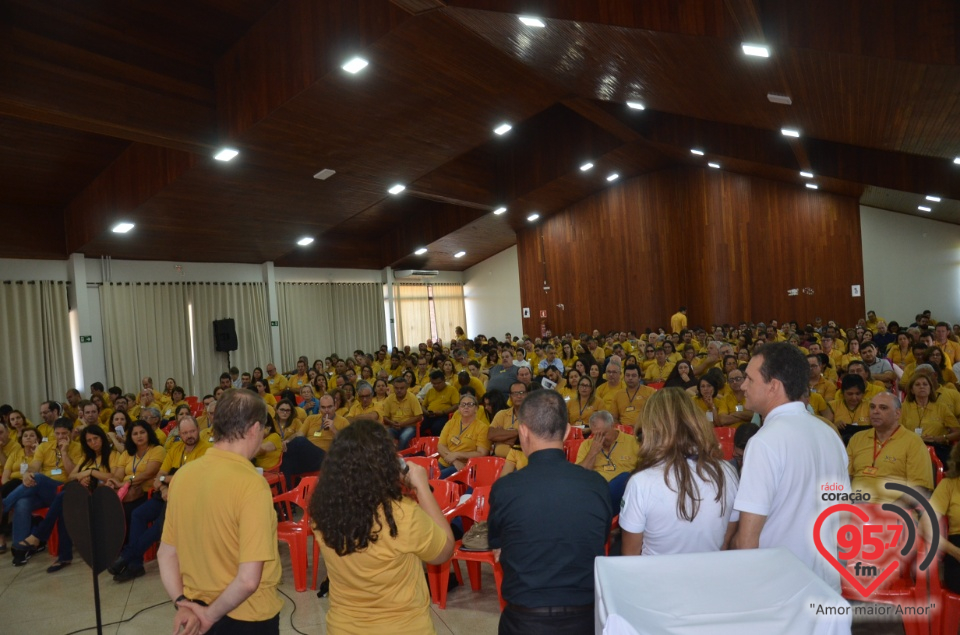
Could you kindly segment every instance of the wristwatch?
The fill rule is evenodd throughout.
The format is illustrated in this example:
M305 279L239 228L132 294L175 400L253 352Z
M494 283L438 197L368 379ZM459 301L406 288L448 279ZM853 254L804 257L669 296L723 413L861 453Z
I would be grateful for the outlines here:
M178 610L179 609L178 605L180 601L187 600L187 598L185 595L181 594L180 596L176 598L173 603L174 607Z

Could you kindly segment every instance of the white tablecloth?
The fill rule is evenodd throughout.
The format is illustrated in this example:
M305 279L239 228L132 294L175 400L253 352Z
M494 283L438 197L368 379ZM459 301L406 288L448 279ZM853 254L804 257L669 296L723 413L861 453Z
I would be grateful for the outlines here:
M849 604L786 549L778 548L660 556L600 557L595 561L596 603L596 632L606 635L749 635L754 634L849 635L853 616ZM818 607L839 608L841 615L816 614Z

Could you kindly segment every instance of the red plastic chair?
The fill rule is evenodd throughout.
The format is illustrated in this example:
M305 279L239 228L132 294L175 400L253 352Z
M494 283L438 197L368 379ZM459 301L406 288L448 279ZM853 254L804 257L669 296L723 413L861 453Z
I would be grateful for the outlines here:
M466 466L461 470L450 476L446 480L463 484L468 488L488 487L492 485L499 476L505 462L505 458L495 457L475 457L468 459Z
M630 425L622 424L616 424L615 428L628 434L634 434L634 427Z
M944 477L944 467L942 462L936 454L935 449L931 446L927 446L934 472L935 485L939 485Z
M52 556L58 556L59 539L58 524L55 524L47 541L46 546L46 551ZM40 518L41 520L45 518L50 508L45 507L34 510L30 515ZM62 489L62 485L58 490L58 493Z
M479 591L481 587L480 565L485 562L492 564L501 611L506 605L501 592L503 573L501 564L495 561L493 551L463 551L461 541L457 541L452 559L440 565L427 565L428 579L431 592L431 600L445 610L450 569L452 563L458 580L462 580L458 561L466 561L468 573L473 591ZM461 518L465 532L474 522L487 520L489 513L489 500L490 486L480 486L475 489L471 498L447 514L447 520Z
M665 384L665 382L654 382L652 383L647 383L646 385L651 388L655 390L659 390L663 388Z
M413 463L422 466L427 472L429 480L440 479L440 469L438 460L436 458L417 456L404 457L404 460L409 463Z
M865 522L854 514L842 513L841 525L852 524L862 531L863 524L882 525L884 531L872 534L886 545L890 545L878 559L869 561L869 565L882 572L893 561L900 560L899 571L889 577L876 589L869 596L865 596L841 575L842 597L852 601L900 604L916 601L927 596L927 582L928 572L920 572L916 566L923 551L923 539L918 527L914 526L917 538L917 549L906 556L901 556L900 551L907 540L908 530L904 527L893 549L894 531L886 529L892 525L902 525L903 521L899 515L882 509L881 504L859 504L855 507L867 512L869 520ZM903 614L903 624L905 635L927 635L927 617ZM875 575L857 575L856 564L864 565L862 552L849 560L840 560L848 572L866 587L874 581Z
M431 479L429 483L433 492L435 499L440 507L441 511L445 514L452 511L458 506L461 494L458 484L449 482L448 480L443 480Z
M728 427L722 426L720 427L715 427L714 432L718 440L722 443L726 440L729 440L732 444L735 434L735 429Z
M939 568L941 561L946 555L941 552L926 573L929 582L930 592L930 598L923 598L919 605L926 605L932 602L937 604L939 610L931 611L930 635L952 635L957 633L960 628L960 596L941 586ZM948 525L946 519L941 517L939 521L940 525L940 540L947 540Z
M422 453L428 457L438 457L438 452L437 450L439 442L439 437L422 437L416 442L412 441L408 448L399 452L400 456L410 456Z
M577 457L579 448L585 440L581 438L579 439L569 439L564 442L564 448L566 459L570 462L575 464L577 461Z
M575 427L571 426L568 433L565 438L565 441L569 440L578 439L584 439L584 434L582 429Z
M612 520L610 531L607 540L605 544L605 555L609 556L612 543L613 539L613 532L619 528L619 515L615 515Z
M312 477L303 478L297 487L285 493L273 497L274 504L296 505L304 511L303 518L299 521L286 520L278 523L278 540L287 543L289 547L295 587L298 592L306 591L307 553L307 539L312 533L308 506L313 490L317 483L317 479ZM316 556L314 562L314 577L316 574Z
M186 396L185 399L186 403L190 406L192 411L195 406L200 403L199 397L194 396Z

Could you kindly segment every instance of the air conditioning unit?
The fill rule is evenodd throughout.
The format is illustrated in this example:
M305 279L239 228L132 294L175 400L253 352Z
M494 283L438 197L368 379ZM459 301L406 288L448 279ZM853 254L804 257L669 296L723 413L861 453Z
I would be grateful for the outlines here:
M394 278L398 280L401 279L420 279L424 278L435 277L439 275L439 271L435 270L399 270L394 272Z

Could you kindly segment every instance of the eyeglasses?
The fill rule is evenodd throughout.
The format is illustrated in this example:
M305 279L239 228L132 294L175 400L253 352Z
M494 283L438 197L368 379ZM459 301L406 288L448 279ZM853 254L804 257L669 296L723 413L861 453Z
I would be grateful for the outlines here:
M461 402L458 406L462 408L466 407L469 408L471 407L476 408L478 404L474 402Z
M731 377L727 379L731 382L739 382L744 380L744 378L742 377Z
M526 391L524 390L520 390L522 391L512 391L509 393L513 396L518 396L526 394Z

